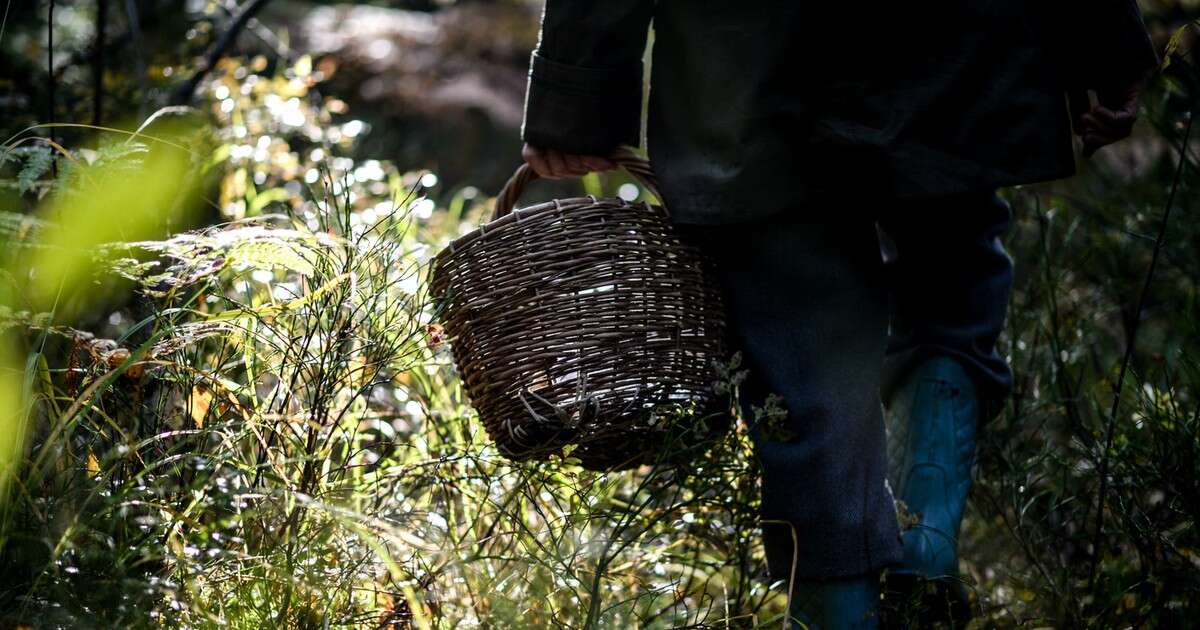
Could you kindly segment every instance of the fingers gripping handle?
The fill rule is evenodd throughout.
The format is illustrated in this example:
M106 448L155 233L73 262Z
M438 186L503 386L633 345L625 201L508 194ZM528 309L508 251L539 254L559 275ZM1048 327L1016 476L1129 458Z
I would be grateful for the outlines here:
M518 199L523 193L526 186L540 176L527 164L522 164L504 186L497 197L494 211L491 220L496 220L512 212ZM609 158L627 172L636 180L661 200L656 178L649 162L626 147L621 147Z

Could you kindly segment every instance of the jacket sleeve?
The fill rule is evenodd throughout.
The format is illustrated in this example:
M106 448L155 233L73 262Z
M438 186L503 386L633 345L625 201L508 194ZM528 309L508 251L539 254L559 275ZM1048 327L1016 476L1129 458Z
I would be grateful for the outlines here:
M1142 77L1159 64L1159 57L1143 23L1143 18L1136 0L1120 0L1115 8L1115 15L1110 27L1116 51L1120 51L1107 67L1112 76L1126 82Z
M642 93L642 60L655 0L547 0L542 15L538 44L531 57L521 134L524 141L536 146L583 154L606 155L621 144L639 145L640 141Z
M1146 76L1159 62L1159 57L1144 25L1141 12L1135 0L1074 0L1057 4L1068 13L1059 18L1063 31L1049 33L1050 37L1055 39L1064 63L1065 78L1070 89L1092 89L1112 87L1124 87L1137 78Z

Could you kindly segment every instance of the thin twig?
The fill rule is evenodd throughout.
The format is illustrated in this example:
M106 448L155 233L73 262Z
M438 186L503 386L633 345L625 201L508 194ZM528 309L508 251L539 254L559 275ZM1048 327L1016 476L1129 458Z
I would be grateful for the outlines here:
M95 23L95 51L92 65L93 81L92 124L99 127L102 123L102 115L104 92L104 76L106 68L106 59L105 50L107 34L106 30L108 10L108 0L97 0Z
M2 43L5 30L6 30L7 21L9 9L11 5L11 0L8 0L5 5L3 16L0 20L0 43Z
M136 0L125 0L125 11L129 29L127 35L132 44L133 64L137 78L139 93L143 95L149 93L146 62L142 39L140 17L137 7ZM145 120L145 99L139 99L138 110L138 120Z
M54 69L54 18L55 0L49 0L48 8L47 29L48 97L46 116L48 123L52 124L55 120L56 80ZM58 179L57 159L51 162L52 178ZM50 130L50 141L55 142L54 133Z

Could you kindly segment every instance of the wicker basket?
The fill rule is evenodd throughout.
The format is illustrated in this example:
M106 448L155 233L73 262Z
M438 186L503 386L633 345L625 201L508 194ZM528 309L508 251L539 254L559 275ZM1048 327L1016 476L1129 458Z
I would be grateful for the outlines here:
M713 392L713 359L723 358L725 329L721 302L706 261L678 239L663 207L592 197L561 199L512 211L515 201L537 174L523 164L500 193L491 221L450 244L435 259L431 288L465 388L488 433L505 456L517 460L546 458L573 444L571 455L593 470L615 470L661 460L728 426L727 404ZM626 149L615 160L648 189L658 194L649 163ZM688 427L668 420L673 417L698 418Z

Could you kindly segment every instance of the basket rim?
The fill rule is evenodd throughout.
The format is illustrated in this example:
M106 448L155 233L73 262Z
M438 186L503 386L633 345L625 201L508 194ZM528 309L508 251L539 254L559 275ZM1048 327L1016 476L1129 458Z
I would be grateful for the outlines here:
M661 204L650 204L647 200L635 203L616 197L596 197L588 194L588 196L557 199L539 203L517 209L495 220L486 221L471 231L449 242L433 259L437 262L441 262L454 254L458 250L480 239L485 239L493 233L504 228L510 224L517 223L547 214L551 211L574 210L588 206L607 204L612 204L623 208L640 207L669 218L669 214Z

